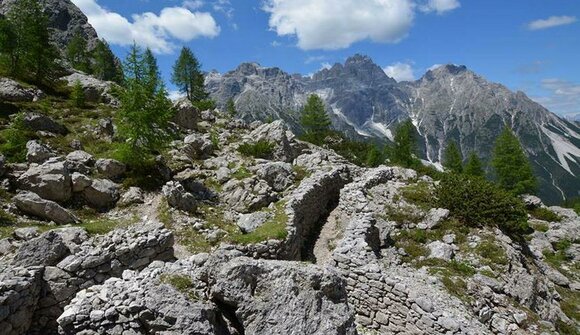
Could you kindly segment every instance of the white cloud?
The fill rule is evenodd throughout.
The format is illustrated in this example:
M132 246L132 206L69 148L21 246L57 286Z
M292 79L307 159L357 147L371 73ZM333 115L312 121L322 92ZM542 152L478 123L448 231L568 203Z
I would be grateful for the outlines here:
M162 9L159 15L150 12L132 15L132 22L121 15L103 8L94 0L72 0L86 14L91 24L101 37L105 38L110 43L125 46L135 43L151 48L156 53L171 53L176 48L172 41L174 39L185 42L201 37L213 38L219 35L220 28L210 13L204 12L193 12L183 7L169 7ZM194 5L192 1L185 1L190 5Z
M203 5L204 7L204 2L201 0L185 0L187 1L183 1L182 6L191 10L195 10L201 8Z
M325 62L321 63L321 69L319 70L323 70L324 69L328 70L332 68L332 65L328 62Z
M298 40L298 47L305 50L320 49L334 50L348 47L355 42L369 39L375 42L390 43L396 43L406 37L413 23L415 6L413 0L341 0L339 5L335 0L264 0L263 10L270 14L269 23L270 28L280 36L296 36Z
M550 18L533 21L527 24L527 28L532 31L546 29L559 26L571 24L576 22L577 18L573 16L551 16Z
M444 64L435 64L433 65L426 70L431 71L432 71L437 69L441 67L442 66L444 66Z
M442 14L449 11L459 8L461 5L458 0L430 0L425 4L420 6L421 11L429 13L430 12L435 12L438 14Z
M402 81L411 81L415 80L414 70L412 64L413 63L407 63L397 62L388 66L383 69L386 74L390 77L394 79L399 82Z
M535 97L532 99L543 105L551 111L564 116L571 116L580 114L580 84L558 79L543 79L540 86L550 94L543 96Z

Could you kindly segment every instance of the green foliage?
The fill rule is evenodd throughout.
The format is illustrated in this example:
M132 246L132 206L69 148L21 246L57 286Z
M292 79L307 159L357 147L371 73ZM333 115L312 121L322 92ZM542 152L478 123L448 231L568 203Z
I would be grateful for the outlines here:
M415 128L411 120L408 120L400 124L399 124L395 131L394 143L390 150L390 159L393 164L397 164L406 167L412 167L421 164L415 156L416 152L416 147Z
M242 180L253 176L253 175L246 167L242 166L231 175L231 177L238 180Z
M311 176L311 173L302 166L298 165L293 165L293 170L295 177L296 183L298 183L298 184L303 180Z
M203 101L207 99L209 95L205 90L204 81L204 76L201 70L201 66L198 60L190 49L186 47L183 47L179 57L173 67L172 79L172 83L178 87L182 93L186 94L187 98L193 103ZM210 108L199 108L202 110L206 110Z
M212 110L214 110L216 107L216 103L214 100L210 99L202 99L204 100L194 101L192 102L193 106L194 106L201 111Z
M199 299L195 291L195 287L192 280L189 276L185 275L169 274L164 274L160 276L160 280L162 283L169 284L177 290L185 294L189 299L193 300L197 300Z
M16 52L17 44L17 39L16 34L12 25L8 20L4 18L0 18L0 69L4 70L8 73L13 72L16 66L17 56Z
M91 68L90 55L87 49L87 42L81 33L77 32L72 39L69 44L66 51L67 60L70 62L74 69L90 74L91 72Z
M571 319L577 322L580 322L580 292L565 288L560 287L556 287L558 293L561 297L560 305L563 312ZM563 322L558 324L558 328L561 334L579 334L579 332L573 325L567 326Z
M49 40L48 18L44 12L41 3L36 0L18 0L7 15L14 33L14 41L15 47L12 54L13 62L13 74L21 79L32 80L38 83L50 83L53 79L56 66L55 60L58 53L52 45Z
M329 116L326 112L323 100L317 95L312 94L308 97L306 105L302 109L300 122L305 132L305 135L309 137L314 144L320 144L330 129L331 123Z
M438 207L449 209L452 216L468 226L496 226L508 233L517 235L525 233L529 228L527 224L527 214L523 202L509 193L499 188L495 185L481 178L473 178L462 175L446 175L435 189L436 203Z
M226 110L227 114L233 117L237 115L237 113L234 100L231 98L227 100L226 106Z
M524 152L518 139L512 131L507 126L496 141L493 153L492 165L494 168L498 183L505 189L516 195L535 192L537 188L537 181L530 164Z
M401 189L401 194L406 201L410 203L414 204L423 209L428 209L433 207L433 191L428 183L424 182L420 182L406 186Z
M498 245L490 238L484 240L476 247L476 251L479 255L487 260L487 264L491 266L502 265L507 265L508 263L507 255L505 251L502 247Z
M241 144L238 148L238 152L245 156L265 159L270 158L272 154L275 146L274 144L268 141L264 140L260 140L254 143L245 143Z
M85 106L85 94L82 85L79 80L77 80L74 85L71 92L70 98L72 102L75 107L81 108Z
M463 160L462 155L455 141L451 141L445 149L444 153L443 162L443 166L450 171L454 173L463 173Z
M14 118L9 127L0 133L0 150L5 156L9 162L24 162L26 159L26 154L27 152L26 145L28 141L35 137L33 133L25 127L22 114L17 114Z
M103 40L98 41L92 54L93 60L94 61L92 69L93 74L96 78L107 81L113 81L119 84L123 83L124 77L123 70L120 62L111 50L107 42L103 38Z
M272 218L252 232L247 234L234 234L229 238L234 242L240 244L251 244L258 243L270 240L282 240L286 238L288 233L287 228L288 217L285 211L285 202L279 202L276 206Z
M564 207L574 209L580 216L580 197L576 197L576 198L567 199L563 204L562 206Z
M421 222L425 218L424 214L418 211L414 208L409 206L410 207L404 206L406 207L400 206L386 206L385 211L385 216L388 220L393 221L399 224L416 224Z
M169 122L172 116L171 103L167 97L167 93L160 77L156 63L150 52L143 53L139 47L133 45L125 62L125 85L120 94L121 107L116 115L120 138L124 139L124 143L120 150L121 160L131 166L138 166L142 160L146 159L166 146L171 137L167 131Z
M475 177L479 177L484 178L485 176L485 171L483 167L483 165L478 155L474 152L472 152L469 156L468 160L464 168L464 173L469 176Z
M531 210L529 211L532 217L533 217L540 220L551 222L559 222L563 219L562 218L554 212L544 207L538 207Z

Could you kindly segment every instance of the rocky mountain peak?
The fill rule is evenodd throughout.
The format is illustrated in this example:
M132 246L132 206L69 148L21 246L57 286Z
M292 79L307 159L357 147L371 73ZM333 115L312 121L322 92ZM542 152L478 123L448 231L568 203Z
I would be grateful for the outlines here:
M363 85L392 84L396 83L395 80L387 76L381 67L375 63L373 61L370 57L361 54L357 54L350 57L345 61L344 65L339 63L335 64L331 69L324 69L320 71L313 76L313 80L324 80L337 79L341 81L349 81L356 82Z

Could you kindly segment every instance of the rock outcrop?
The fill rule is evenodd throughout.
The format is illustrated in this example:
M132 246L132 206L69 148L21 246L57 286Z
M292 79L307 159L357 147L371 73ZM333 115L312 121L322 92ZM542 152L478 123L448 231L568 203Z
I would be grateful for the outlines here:
M7 78L0 78L0 101L17 102L30 102L37 101L42 98L44 94L41 90L34 88L29 88L25 87L19 83L14 80Z

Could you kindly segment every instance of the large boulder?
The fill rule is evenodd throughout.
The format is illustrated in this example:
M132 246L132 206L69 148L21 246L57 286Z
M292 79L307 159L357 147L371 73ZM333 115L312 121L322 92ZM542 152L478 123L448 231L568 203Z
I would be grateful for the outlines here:
M177 101L174 105L175 114L172 121L179 126L186 129L196 129L198 121L200 117L200 112L188 99L184 98Z
M88 205L94 208L99 209L105 209L113 207L119 199L120 195L119 186L111 181L106 179L94 179L91 184L91 185L85 188L82 193L85 200Z
M253 212L265 207L278 200L278 197L271 187L266 182L255 177L251 177L243 180L232 179L223 186L223 190L220 194L221 199L230 206L234 210L241 213L246 213Z
M254 231L265 224L272 216L272 214L267 212L253 212L255 213L245 214L241 215L236 224L240 229L244 233L250 233Z
M121 197L118 204L121 206L128 206L134 204L144 203L144 195L143 190L137 187L130 187Z
M62 238L58 232L50 231L23 244L17 252L13 260L13 265L26 267L31 266L54 266L67 256L70 252Z
M261 179L266 181L270 187L276 191L281 192L285 190L289 187L294 184L294 174L293 169L291 164L282 162L270 162L265 164L259 165L256 170L256 175Z
M41 165L33 165L17 179L17 184L20 189L30 191L38 194L41 198L61 203L68 201L72 195L72 184L68 166L62 158L56 157L50 159Z
M188 136L184 139L184 152L192 159L198 159L205 158L213 153L214 147L209 135L207 134L201 134L195 133Z
M116 160L112 159L98 159L95 164L97 170L103 177L114 180L118 179L125 173L127 169L126 165Z
M273 155L274 160L287 162L291 162L296 158L297 154L295 149L292 145L292 141L295 139L295 135L290 131L288 129L283 120L278 120L271 123L267 123L260 126L253 130L249 135L245 136L244 142L255 143L259 141L266 141L275 145Z
M84 93L87 102L100 103L100 102L112 105L119 105L119 100L112 95L112 88L116 85L112 82L103 81L96 78L79 72L76 72L72 74L62 78L61 79L67 82L69 87L73 87L76 83L80 83Z
M68 134L67 128L53 120L53 119L47 116L38 113L30 112L25 115L23 120L25 127L33 131L42 131L51 133L55 134L64 135Z
M95 163L94 157L90 154L81 150L77 150L70 153L66 156L66 160L68 164L69 170L72 172L77 172L85 174L90 174L91 170Z
M27 214L31 215L50 221L52 221L58 224L69 224L78 222L78 219L70 212L53 201L43 199L35 193L24 191L16 195L13 199L18 209Z
M26 158L29 163L34 163L41 164L48 160L48 159L56 156L54 152L49 148L38 141L32 140L27 142L26 146L27 150Z
M185 190L185 188L180 183L175 181L171 181L166 184L162 189L163 193L167 200L168 204L172 207L191 213L195 213L197 209L197 201L193 195Z
M21 102L31 102L36 101L43 97L44 93L40 90L35 88L29 88L25 87L19 83L11 79L5 78L0 78L0 101Z

